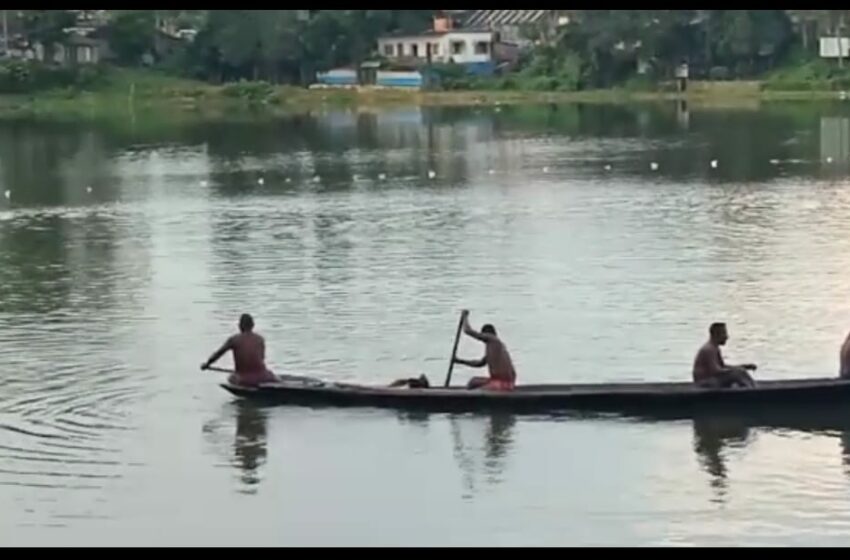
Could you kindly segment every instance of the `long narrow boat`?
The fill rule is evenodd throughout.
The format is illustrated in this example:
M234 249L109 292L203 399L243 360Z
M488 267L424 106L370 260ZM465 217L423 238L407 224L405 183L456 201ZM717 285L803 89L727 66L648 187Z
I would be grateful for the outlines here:
M708 389L681 382L555 385L523 385L510 392L449 388L409 389L339 383L304 377L284 377L281 381L254 387L246 387L224 383L220 386L236 396L271 403L316 406L343 406L378 407L435 411L477 411L500 410L521 413L540 413L575 410L637 414L656 414L664 410L697 412L709 410L759 406L819 405L847 405L850 415L850 380L834 378L773 380L760 381L756 388Z

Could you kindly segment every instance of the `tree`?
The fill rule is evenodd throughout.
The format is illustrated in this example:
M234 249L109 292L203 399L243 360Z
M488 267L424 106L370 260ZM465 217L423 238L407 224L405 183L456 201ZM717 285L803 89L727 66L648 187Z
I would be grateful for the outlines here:
M143 55L154 50L156 33L156 19L155 12L150 10L122 10L115 12L105 31L106 38L117 61L122 64L138 64Z
M42 43L44 50L44 60L52 60L55 46L66 38L65 30L75 24L76 18L72 12L65 10L24 10L22 21L25 34L32 43Z

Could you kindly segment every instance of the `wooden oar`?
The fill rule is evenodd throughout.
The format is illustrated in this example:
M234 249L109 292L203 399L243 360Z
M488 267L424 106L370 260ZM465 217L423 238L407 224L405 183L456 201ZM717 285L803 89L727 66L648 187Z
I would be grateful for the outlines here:
M275 374L275 377L282 381L294 381L325 384L325 382L320 379L312 377L282 374ZM230 374L236 374L235 370L212 366L208 366L206 370Z
M458 324L449 366L448 368L447 375L445 380L444 387L449 387L454 364L455 364L456 354L459 343L461 333L463 324L464 317L462 313L458 323Z
M235 370L217 367L215 366L210 366L206 368L206 370L219 372L223 373L236 374Z

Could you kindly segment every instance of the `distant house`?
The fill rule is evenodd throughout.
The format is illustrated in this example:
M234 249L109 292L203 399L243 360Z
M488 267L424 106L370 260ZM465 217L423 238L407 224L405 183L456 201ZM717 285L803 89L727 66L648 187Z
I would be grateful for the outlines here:
M378 39L378 54L387 60L410 65L429 63L454 63L467 66L471 73L490 74L494 68L494 34L491 30L465 27L456 29L451 18L443 16L434 19L433 29L413 34L400 33L383 36Z
M831 58L835 59L840 58L850 58L850 38L846 37L842 37L839 42L839 37L820 37L819 42L819 54L821 58Z

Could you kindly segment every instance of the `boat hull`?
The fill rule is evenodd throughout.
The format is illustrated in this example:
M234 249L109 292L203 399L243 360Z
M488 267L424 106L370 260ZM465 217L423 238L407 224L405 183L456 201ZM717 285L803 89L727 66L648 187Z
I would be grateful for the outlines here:
M707 389L697 387L690 383L634 383L612 384L538 385L520 386L509 392L452 388L408 389L334 383L305 378L252 387L222 384L223 388L236 396L268 403L312 406L371 407L425 410L437 412L460 411L467 412L499 410L521 413L541 413L573 410L641 414L674 413L775 406L850 405L850 381L835 378L762 381L756 389Z

